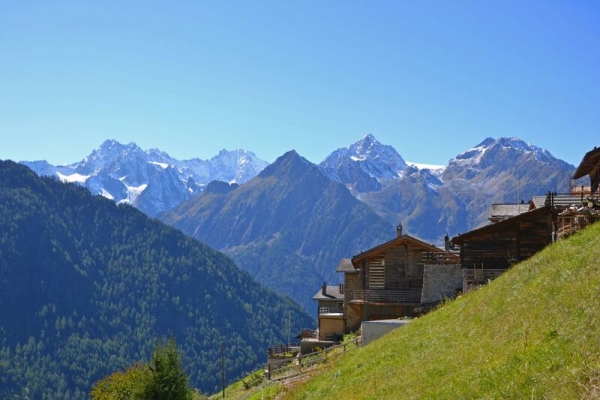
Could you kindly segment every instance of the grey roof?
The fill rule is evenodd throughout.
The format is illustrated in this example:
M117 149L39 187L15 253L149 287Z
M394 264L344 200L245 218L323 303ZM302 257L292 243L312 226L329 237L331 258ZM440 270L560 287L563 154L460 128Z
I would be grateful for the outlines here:
M357 273L357 272L353 265L351 261L351 259L348 259L344 258L343 260L342 258L336 269L336 272L351 273Z
M522 203L520 204L492 204L490 212L490 217L512 217L520 214L529 210L529 204Z
M535 209L540 208L545 206L545 202L547 197L546 195L542 196L532 196L531 201L531 203Z
M326 293L324 296L322 292L322 288L320 288L318 292L314 295L312 299L315 300L342 300L344 299L344 295L340 292L340 286L338 285L332 286L334 285L327 285L326 288Z

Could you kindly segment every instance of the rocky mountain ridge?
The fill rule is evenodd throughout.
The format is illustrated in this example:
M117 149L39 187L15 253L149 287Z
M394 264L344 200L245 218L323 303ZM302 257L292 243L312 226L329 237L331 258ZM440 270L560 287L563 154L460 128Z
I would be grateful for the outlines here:
M372 158L367 162L358 159L348 152L336 152L336 164L343 173L337 175L347 179L338 178L355 196L368 205L388 221L401 221L408 231L424 240L439 243L444 233L454 234L467 231L487 222L489 207L493 203L528 201L533 195L543 195L549 191L568 192L570 179L575 167L552 156L548 151L527 143L520 139L503 137L498 139L489 138L451 159L446 167L433 169L411 166L395 169L398 175L390 179L389 175L374 173L378 169L368 164L378 162ZM371 134L361 141L368 141L371 155L379 153L390 147L377 142ZM332 164L329 158L319 165L326 171L332 171ZM343 171L354 171L351 175Z
M39 175L55 176L64 181L75 182L86 187L94 194L100 194L117 202L130 204L151 216L170 209L199 194L208 183L217 180L235 183L244 183L261 171L268 163L258 158L254 153L244 150L222 151L210 160L203 160L196 158L189 160L178 160L169 156L166 152L157 149L143 150L133 142L125 145L113 140L106 140L101 146L79 162L61 166L53 166L44 161L20 162L31 168Z
M334 284L340 279L334 271L339 260L391 239L396 225L402 223L405 232L433 244L442 245L444 236L465 232L488 222L491 203L513 203L552 191L568 191L574 166L555 158L547 151L516 138L488 138L450 160L445 168L432 168L406 163L393 147L380 144L372 134L343 149L338 149L317 166L293 151L287 153L252 178L238 184L232 178L201 187L192 177L183 186L175 184L177 173L186 168L154 149L155 158L148 162L143 151L131 151L137 158L110 157L111 164L93 155L83 160L98 169L116 171L111 174L86 177L85 185L100 181L96 193L123 182L115 178L127 173L129 185L139 190L121 193L144 212L147 204L156 205L152 209L158 217L230 256L260 282L288 295L312 312L311 297L323 281ZM74 180L93 173L81 167L67 177Z

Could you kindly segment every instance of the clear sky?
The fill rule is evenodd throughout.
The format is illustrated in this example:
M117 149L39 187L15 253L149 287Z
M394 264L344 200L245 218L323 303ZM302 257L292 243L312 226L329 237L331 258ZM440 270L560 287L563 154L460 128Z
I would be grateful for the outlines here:
M0 159L27 160L46 159L55 165L79 161L108 138L166 151L175 158L210 158L223 149L243 148L270 162L292 148L316 164L333 151L372 133L380 142L394 146L406 160L440 165L488 137L515 136L550 151L554 156L577 165L585 152L600 144L600 1L478 1L304 1L36 1L0 0Z

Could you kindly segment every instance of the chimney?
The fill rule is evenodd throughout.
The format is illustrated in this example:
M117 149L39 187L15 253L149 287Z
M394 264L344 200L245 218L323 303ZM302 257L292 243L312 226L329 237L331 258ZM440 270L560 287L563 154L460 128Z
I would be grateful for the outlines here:
M448 235L449 234L446 234L444 239L445 243L445 251L449 251L450 249L450 239Z
M403 234L403 228L401 223L399 223L396 228L397 234L397 238L400 238Z
M325 281L322 286L322 295L325 295L323 296L327 295L327 286Z

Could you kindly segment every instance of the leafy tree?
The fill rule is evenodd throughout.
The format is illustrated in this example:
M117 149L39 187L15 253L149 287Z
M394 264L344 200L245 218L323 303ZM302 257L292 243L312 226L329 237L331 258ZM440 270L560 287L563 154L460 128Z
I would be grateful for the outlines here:
M99 400L142 399L145 387L150 384L151 376L151 371L148 365L136 363L123 372L117 372L110 375L97 382L93 387L90 395L93 400Z

